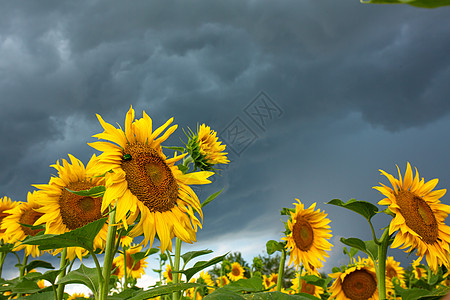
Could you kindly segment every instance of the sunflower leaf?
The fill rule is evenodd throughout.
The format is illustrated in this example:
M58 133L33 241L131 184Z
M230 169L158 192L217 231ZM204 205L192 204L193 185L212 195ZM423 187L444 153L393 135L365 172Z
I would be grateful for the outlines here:
M228 253L225 254L214 258L208 261L199 261L194 264L194 266L188 269L180 271L176 271L178 272L172 270L172 273L181 273L185 275L186 277L186 281L188 281L198 272L210 266L214 265L223 261L225 257Z
M309 300L311 299L316 300L321 299L305 293L304 293L293 295L286 294L281 292L276 291L274 292L260 293L244 295L244 299L259 300L289 300L293 299L298 300Z
M209 196L206 200L201 203L201 206L202 208L208 204L218 196L223 190L222 188L220 191L216 192Z
M203 255L209 254L213 252L212 250L206 249L207 250L192 251L184 253L181 257L183 260L184 264L186 264L191 260L196 257Z
M74 191L66 188L66 190L70 192L71 193L81 196L94 198L101 197L103 196L106 190L105 186L99 185L101 186L97 186L90 188L92 189L86 190Z
M184 147L172 146L162 146L163 148L173 150L182 152L182 153L186 151Z
M236 292L256 292L263 291L262 277L255 277L257 276L246 279L240 279L236 281L232 282L227 285L224 286L223 289L230 290Z
M268 254L271 255L277 251L283 251L284 247L284 243L275 241L276 240L269 240L266 244L266 249Z
M139 291L132 294L134 295L126 300L142 300L152 298L159 296L165 295L184 290L191 288L199 287L204 285L199 284L195 283L179 283L175 284L172 284L164 286L157 287L144 291Z
M365 242L357 238L345 238L341 237L340 240L342 243L349 246L357 249L367 254L367 250Z
M50 263L40 260L34 260L25 266L25 269L27 273L36 268L42 268L51 269L55 269Z
M27 237L21 244L38 245L40 250L45 250L62 248L69 247L81 247L89 251L93 251L93 243L94 239L105 223L107 218L103 218L88 224L84 226L63 234L50 234L31 236Z
M396 294L400 296L402 300L414 300L419 299L422 297L428 296L432 296L433 295L433 291L425 290L426 289L415 288L405 289L399 286L396 286L395 289Z
M72 271L68 273L62 278L58 280L58 284L82 284L89 288L96 295L98 290L99 285L99 281L98 274L96 268L89 268L82 264L81 264L79 269Z
M420 7L425 8L435 8L450 5L450 0L369 0L367 1L361 0L361 3L374 4L408 4L412 6Z
M244 299L241 293L239 293L229 290L222 288L218 288L220 289L216 289L212 294L207 295L202 299L209 300L224 300L222 299L231 300L244 300Z
M363 216L366 220L370 221L370 220L378 211L378 207L374 205L371 203L364 201L358 201L354 199L351 199L346 203L339 199L334 199L330 201L326 204L330 204L342 207L353 211Z

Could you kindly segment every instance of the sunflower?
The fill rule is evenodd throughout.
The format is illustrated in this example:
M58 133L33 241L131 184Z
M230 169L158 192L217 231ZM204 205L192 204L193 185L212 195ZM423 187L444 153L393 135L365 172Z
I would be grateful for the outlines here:
M168 283L173 281L172 270L171 265L169 264L166 265L166 269L163 273L163 276L166 280L167 284Z
M37 245L20 245L21 241L28 236L34 236L45 229L33 229L25 225L33 226L34 222L42 216L42 213L37 212L36 209L41 208L40 204L37 203L36 198L39 192L33 191L32 193L28 191L27 198L27 202L21 203L12 209L3 212L10 214L4 218L1 227L5 231L4 234L8 239L8 243L12 243L17 246L12 250L19 251L25 248L25 254L34 257L39 256L40 252Z
M270 276L265 276L267 275L263 274L263 277L262 277L264 289L269 289L267 288L273 287L274 284L272 282L270 278ZM276 285L275 288L276 290Z
M112 271L111 275L117 276L119 279L123 277L124 275L124 271L123 256L119 256L114 258L112 263L111 270Z
M231 264L231 271L227 274L230 280L233 281L237 281L237 280L245 278L244 275L244 270L242 266L237 262L235 262Z
M418 257L425 256L428 264L433 271L437 271L438 266L442 265L449 266L449 259L450 227L445 224L445 219L450 212L450 206L442 204L439 199L446 193L446 189L436 190L432 191L438 183L438 179L433 179L425 183L423 178L419 180L419 175L416 168L416 175L413 179L413 173L410 165L408 161L405 174L403 179L400 171L397 165L399 179L395 178L391 175L380 169L381 174L387 177L393 187L393 189L383 184L373 187L386 197L377 203L381 205L388 205L389 210L395 215L389 226L389 234L397 233L391 247L403 249L410 247L404 252L413 252L416 248Z
M386 280L391 279L388 281L393 281L395 277L396 278L397 278L399 282L398 282L400 286L405 286L405 273L404 269L400 266L400 262L395 261L393 257L389 256L386 261Z
M230 282L230 281L227 276L222 276L217 279L216 280L217 286L222 287L229 284Z
M142 274L145 274L145 268L147 267L147 263L145 258L141 259L142 260L135 261L131 255L142 251L142 246L138 246L134 245L134 246L127 250L126 251L126 273L128 277L131 277L136 279L141 277ZM123 255L119 257L121 257L121 262L123 265Z
M206 271L202 271L199 276L198 278L193 278L189 281L192 283L198 283L203 285L207 285L208 287L191 288L187 290L186 291L186 296L192 299L194 298L194 294L195 290L197 290L197 294L196 299L201 299L205 296L213 291L214 289L209 287L215 286L214 285L214 283L211 278L210 274Z
M83 164L80 160L69 154L70 162L62 158L62 165L59 161L50 166L58 170L58 176L51 178L48 184L35 184L34 186L41 191L37 200L42 207L36 210L43 215L34 223L37 225L46 223L46 234L62 234L81 227L102 217L101 210L102 197L87 197L74 194L67 190L77 191L90 189L97 186L104 185L104 178L100 176L96 176L95 166L97 162L97 157L93 155L86 167ZM94 249L103 249L105 244L108 226L105 224L94 240ZM84 248L78 247L67 247L67 259L72 260L77 256L80 260L88 252ZM59 249L53 253L58 253L63 249Z
M67 300L83 299L89 299L82 293L75 293L71 295Z
M206 171L183 174L174 164L184 157L187 153L167 159L162 150L161 143L169 137L178 126L174 125L165 130L172 123L173 117L156 130L152 132L152 119L143 111L143 118L135 120L135 112L131 107L125 118L125 131L105 122L98 114L97 116L105 132L93 136L110 142L96 142L88 144L94 148L103 152L99 157L101 174L106 172L106 191L103 197L102 211L106 210L109 205L116 205L116 220L121 220L125 226L135 220L139 212L140 216L139 221L129 234L134 237L144 234L143 244L152 246L156 233L160 241L161 252L172 248L172 238L177 237L188 243L196 242L196 234L197 226L201 227L201 223L193 213L198 212L202 221L203 217L199 199L189 185L211 183L207 178L215 173Z
M335 279L332 285L329 289L330 294L330 299L344 300L351 299L373 299L377 300L379 299L375 269L369 265L367 260L358 258L358 260L354 260L354 264L350 265L345 271L329 274L330 277Z
M422 279L426 280L428 275L424 265L423 265L420 263L422 259L420 256L418 259L414 260L412 264L411 263L412 269L412 270L416 279Z
M314 296L320 299L320 295L324 293L324 289L322 287L318 286L309 283L298 277L300 277L300 273L298 271L295 278L290 280L292 284L291 288L294 292L294 294L299 293L306 293ZM301 276L310 275L317 275L315 274L309 274L304 270L303 269Z
M0 242L4 243L8 241L8 237L4 234L6 230L1 228L1 224L4 218L10 215L11 214L4 212L16 207L19 203L20 202L11 201L11 199L5 196L6 197L1 198L0 203Z
M193 134L188 138L190 138L187 145L187 150L194 161L196 168L203 170L214 170L214 165L219 164L228 164L229 162L226 155L229 153L223 152L227 146L222 144L218 140L217 133L208 126L202 123L197 129L197 134Z
M302 264L308 272L313 272L317 269L320 269L323 265L320 260L325 260L324 257L330 257L326 252L331 250L332 244L328 241L332 236L329 224L330 220L326 216L328 215L318 209L314 211L316 204L315 202L306 210L300 200L296 199L299 203L293 203L295 206L295 212L292 212L287 224L290 232L281 239L287 241L286 247L290 253L290 257L289 264L294 263L297 269Z

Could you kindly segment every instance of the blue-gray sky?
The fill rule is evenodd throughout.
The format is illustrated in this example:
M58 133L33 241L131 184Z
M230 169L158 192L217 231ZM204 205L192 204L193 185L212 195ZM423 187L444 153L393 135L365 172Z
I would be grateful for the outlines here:
M325 270L344 262L339 237L355 236L368 239L370 230L361 216L324 204L335 197L345 201L351 198L377 203L382 197L372 188L380 181L388 183L377 169L395 173L397 163L404 173L408 160L428 180L439 177L439 188L447 188L450 183L448 151L450 134L450 33L449 7L429 10L399 5L367 5L355 0L237 1L1 1L0 10L0 195L23 201L34 183L47 183L54 170L48 167L69 153L86 162L94 151L86 143L94 140L91 136L102 131L95 114L100 114L107 122L123 124L126 111L132 104L140 118L143 108L159 126L172 116L180 127L167 142L176 146L183 135L181 128L195 128L197 123L208 123L227 142L232 162L210 187L196 190L203 199L216 190L225 188L220 197L205 208L204 228L199 232L196 247L212 248L218 255L228 251L241 251L248 257L263 253L267 239L280 239L284 226L278 211L283 207L291 207L297 197L308 206L314 202L329 214L335 246ZM389 217L375 216L375 223L380 228L388 225ZM447 195L441 199L446 204L450 203ZM400 250L389 254L400 255Z

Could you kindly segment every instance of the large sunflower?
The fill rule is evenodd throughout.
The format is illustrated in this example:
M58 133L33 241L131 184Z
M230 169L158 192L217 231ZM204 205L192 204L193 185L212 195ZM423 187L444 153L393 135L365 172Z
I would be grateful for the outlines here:
M300 200L296 199L299 203L293 203L295 206L295 212L292 212L287 224L290 231L291 232L281 239L287 241L286 247L290 252L290 256L289 265L293 262L297 268L302 264L308 272L314 272L323 266L321 261L330 256L325 252L331 250L332 244L327 240L332 237L331 230L329 225L330 221L325 213L320 211L320 209L314 210L317 203L313 203L309 208L305 209Z
M1 227L5 231L4 234L8 239L8 243L16 244L14 251L19 251L25 248L25 254L34 257L39 256L40 252L37 245L20 245L21 241L28 236L34 236L44 229L33 229L25 225L32 226L38 218L39 218L43 215L35 210L41 207L36 201L36 197L40 193L35 191L33 192L28 192L27 197L27 202L22 202L12 209L5 211L5 213L11 214L4 218Z
M329 289L330 294L330 299L344 300L351 299L371 299L378 300L379 298L376 275L374 267L369 265L367 260L358 258L358 261L354 260L354 264L348 267L345 271L329 274L330 277L335 279L332 285Z
M391 222L389 228L389 234L397 233L391 247L403 249L410 247L404 252L413 252L416 248L418 257L425 256L428 264L432 270L436 272L439 265L449 266L448 254L449 256L450 227L445 224L445 219L450 212L450 206L442 204L439 199L446 193L446 189L436 190L432 191L438 183L438 179L433 179L425 183L423 178L419 180L419 175L417 169L415 178L409 162L403 179L400 171L397 165L399 180L382 170L379 171L387 177L393 188L384 185L373 187L387 197L377 203L381 205L388 205L390 210L395 216Z
M76 195L67 190L77 191L90 189L97 186L104 185L104 178L100 176L96 176L95 165L98 159L93 155L86 167L83 164L80 160L69 154L70 162L62 158L62 165L59 161L50 166L58 170L58 177L52 177L48 184L35 184L34 186L40 189L40 194L37 200L42 207L36 210L43 214L34 224L46 224L46 234L62 234L81 227L102 217L101 210L102 197L88 197ZM94 240L94 248L103 250L106 239L108 227L106 223ZM67 259L72 260L77 256L80 260L88 251L80 247L67 247ZM61 252L60 248L55 254Z
M135 112L131 107L125 118L125 131L105 122L98 114L97 116L105 132L93 136L110 142L96 142L88 144L103 153L99 156L101 172L106 172L106 191L103 198L102 210L106 210L109 205L116 205L116 220L122 220L125 226L129 222L133 221L140 212L140 220L130 233L131 236L144 235L143 244L152 244L156 233L160 241L160 248L162 252L172 248L172 238L176 236L186 242L191 243L196 240L196 229L201 223L194 214L194 210L203 218L199 199L189 185L194 184L206 184L210 182L207 178L214 173L206 171L184 174L174 164L187 154L176 155L168 160L162 150L161 143L169 137L178 126L174 125L165 130L172 123L173 118L152 132L152 119L143 111L143 118L135 120Z
M10 215L11 214L4 212L16 207L19 203L20 202L13 201L9 198L5 196L6 197L1 198L0 203L0 240L3 244L3 242L7 242L8 240L7 236L4 234L6 230L1 228L1 222L2 224L4 218Z

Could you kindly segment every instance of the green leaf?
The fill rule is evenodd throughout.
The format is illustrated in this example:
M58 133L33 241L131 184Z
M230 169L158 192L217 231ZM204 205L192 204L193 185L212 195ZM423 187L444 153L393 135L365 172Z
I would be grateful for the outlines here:
M407 4L418 7L427 8L435 8L443 6L447 6L450 5L450 0L371 0L367 1L361 0L361 3L374 4Z
M38 268L55 269L51 264L45 261L39 260L35 260L26 265L25 269L27 273L34 269Z
M284 244L282 242L278 242L274 240L269 240L266 244L266 249L268 254L271 255L277 251L278 251L282 252L284 248Z
M371 257L373 261L374 261L378 259L378 245L372 240L368 240L370 241L364 241L367 251L366 253Z
M306 282L314 285L323 287L326 281L326 279L313 275L305 275L307 276L302 276L302 279Z
M106 189L105 186L95 186L88 190L74 191L66 188L66 190L67 190L72 193L80 196L96 198L98 197L102 197L104 194Z
M5 245L1 245L0 248L0 252L4 252L7 253L11 252L14 247L14 244L3 244Z
M68 247L81 247L93 252L93 241L96 236L103 226L107 218L103 218L88 224L84 226L63 234L55 235L57 234L47 234L36 236L30 236L25 239L22 244L34 245L38 245L40 250L58 249Z
M171 293L180 291L195 287L202 286L204 286L203 285L195 283L178 283L176 284L172 284L164 286L153 288L149 290L144 291L140 291L136 293L134 293L132 297L127 299L128 300L142 300L151 298L163 295L171 294Z
M434 292L426 290L417 288L415 288L405 289L398 286L396 286L395 289L397 295L401 296L402 300L415 300L425 296L432 296Z
M283 208L280 212L281 215L284 215L291 216L291 212L295 212L295 209L291 208Z
M134 253L130 255L133 260L135 261L139 261L146 258L147 257L160 251L160 250L156 248L152 248L144 252L140 252Z
M52 291L48 291L46 292L35 293L31 295L30 295L23 299L30 300L50 300L54 299L54 292ZM4 299L2 298L0 298L0 299ZM5 299L7 299L6 297ZM22 299L21 297L20 299Z
M204 297L203 299L208 300L242 300L246 299L241 295L243 294L239 293L229 290L221 288L219 288L210 294Z
M370 220L378 211L378 207L374 205L371 203L364 201L358 201L354 199L351 199L346 203L339 199L334 199L330 201L326 204L330 204L342 207L353 211L363 216L366 220L370 221Z
M342 270L338 267L333 267L332 269L332 273L342 272L340 271Z
M262 278L258 277L252 277L248 279L240 279L236 281L230 283L222 288L223 289L230 290L236 292L254 292L263 291L264 288L262 282Z
M173 150L182 152L182 153L186 151L184 147L170 146L162 146L163 148Z
M37 292L41 290L35 281L26 279L27 278L24 278L20 280L13 286L12 287L12 293L25 293L32 294Z
M213 252L214 251L210 250L206 249L207 250L192 251L184 253L181 257L183 259L184 263L185 264L186 264L191 260L196 257L203 255L209 254Z
M58 284L82 284L89 288L94 294L98 294L99 281L98 274L96 268L89 268L82 264L81 264L79 269L72 271L67 274L60 280L58 280Z
M208 204L218 196L223 190L222 188L220 191L214 193L208 197L205 201L201 203L201 206L202 208Z
M290 295L276 291L274 292L257 293L253 294L245 295L244 296L245 299L258 300L289 300L293 299L298 300L307 300L314 299L314 300L321 299L305 293L303 293L295 295Z
M183 273L186 277L186 281L188 281L198 272L210 266L214 265L223 261L225 257L228 253L224 254L226 255L219 256L212 259L208 261L200 261L194 264L194 266L188 269L181 271L176 272L172 270L172 273Z

